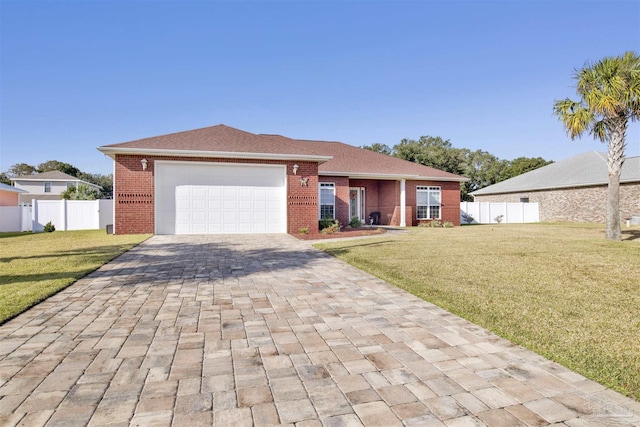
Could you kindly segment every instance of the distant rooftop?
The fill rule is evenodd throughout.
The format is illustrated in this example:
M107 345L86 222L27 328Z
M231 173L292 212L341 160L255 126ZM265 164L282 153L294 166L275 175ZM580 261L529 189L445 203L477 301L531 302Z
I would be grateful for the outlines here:
M606 185L608 181L607 157L605 152L590 151L540 168L498 183L475 191L471 195L483 195L509 193L527 191L577 187L600 185ZM640 182L640 157L627 157L624 162L621 172L620 183Z

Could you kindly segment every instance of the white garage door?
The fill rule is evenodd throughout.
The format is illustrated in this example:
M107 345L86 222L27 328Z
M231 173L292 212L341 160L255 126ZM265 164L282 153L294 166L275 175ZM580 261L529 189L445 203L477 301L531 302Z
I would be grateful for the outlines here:
M286 173L284 165L258 165L157 161L155 165L155 212L156 234L202 234L225 233L286 233Z

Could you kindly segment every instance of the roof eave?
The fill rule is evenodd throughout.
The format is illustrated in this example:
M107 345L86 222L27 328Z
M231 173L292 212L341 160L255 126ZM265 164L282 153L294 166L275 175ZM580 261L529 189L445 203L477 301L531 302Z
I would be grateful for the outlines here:
M325 176L346 176L352 179L367 179L390 180L399 180L403 179L408 180L421 180L436 181L459 182L465 182L470 180L464 177L448 177L426 176L402 174L390 174L368 173L362 173L327 171L319 171L318 175Z
M96 148L104 154L115 160L116 154L131 155L145 155L181 157L229 158L244 159L267 160L284 160L307 161L317 162L321 164L332 159L332 156L311 155L299 154L256 153L246 152L232 152L210 151L151 149L129 148L117 148L104 146Z
M521 192L536 191L555 190L571 188L591 187L598 186L605 186L609 184L606 182L591 182L593 183L568 184L564 185L552 186L534 187L515 189L493 191L491 192L484 192L480 193L481 189L474 192L468 193L475 196L477 195L480 196L495 195L517 193ZM640 182L640 179L630 179L620 180L620 184L629 183Z

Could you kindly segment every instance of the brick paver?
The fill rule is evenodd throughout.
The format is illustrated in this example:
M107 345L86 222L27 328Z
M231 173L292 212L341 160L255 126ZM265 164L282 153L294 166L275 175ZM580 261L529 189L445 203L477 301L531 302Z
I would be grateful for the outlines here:
M252 425L343 426L375 425L436 426L475 426L554 425L563 426L640 425L639 404L344 263L286 235L228 236L156 236L0 327L0 425L57 426L139 426Z

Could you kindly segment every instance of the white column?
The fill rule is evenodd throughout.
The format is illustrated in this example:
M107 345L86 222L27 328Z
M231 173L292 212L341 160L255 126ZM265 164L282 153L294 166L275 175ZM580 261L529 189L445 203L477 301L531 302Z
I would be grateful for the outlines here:
M406 225L406 219L405 221L406 213L406 181L407 180L403 179L400 182L400 216L401 214L400 222L400 226L405 227Z

